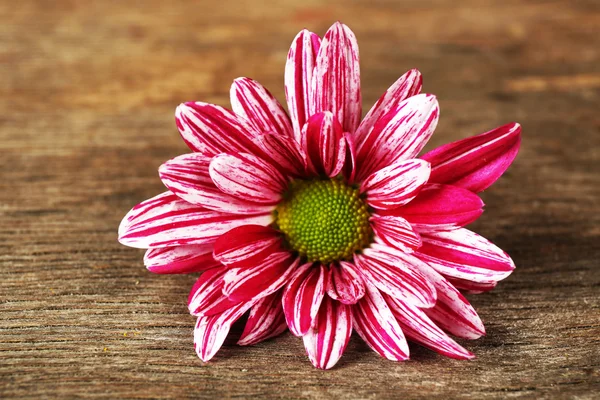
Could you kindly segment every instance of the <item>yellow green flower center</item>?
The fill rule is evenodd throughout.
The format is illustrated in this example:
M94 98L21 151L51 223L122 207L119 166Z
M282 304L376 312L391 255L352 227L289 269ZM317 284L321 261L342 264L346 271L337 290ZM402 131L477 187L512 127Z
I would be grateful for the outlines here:
M369 245L372 237L372 233L369 222L369 214L367 205L360 196L358 189L348 186L342 180L334 179L330 180L297 180L292 183L284 199L276 209L276 224L278 229L285 234L289 246L310 262L317 261L327 263L338 260L346 260L351 259L353 254Z

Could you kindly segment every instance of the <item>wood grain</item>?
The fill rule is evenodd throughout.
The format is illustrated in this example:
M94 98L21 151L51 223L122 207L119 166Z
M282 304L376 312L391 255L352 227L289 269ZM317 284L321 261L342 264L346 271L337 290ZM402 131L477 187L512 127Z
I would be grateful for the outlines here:
M0 2L0 213L0 398L9 398L471 398L599 398L600 389L600 8L597 1L438 0L434 1L231 1L36 1ZM321 34L338 18L351 26L360 41L364 105L368 108L403 71L416 66L424 73L426 91L437 94L443 111L432 146L476 134L512 120L522 122L524 133L522 152L506 175L483 195L487 212L473 227L512 255L519 269L492 293L470 297L486 324L487 337L463 344L479 356L475 361L453 361L413 345L410 362L395 363L379 358L355 337L336 369L326 372L314 369L306 358L301 341L288 334L247 349L235 346L234 334L214 360L204 365L194 354L191 335L194 321L184 305L194 276L153 276L142 266L142 252L119 245L116 240L117 223L131 206L163 190L156 171L161 162L187 151L173 124L174 107L184 100L202 100L228 106L228 88L234 77L249 76L259 80L283 100L283 68L288 46L296 32L305 26Z

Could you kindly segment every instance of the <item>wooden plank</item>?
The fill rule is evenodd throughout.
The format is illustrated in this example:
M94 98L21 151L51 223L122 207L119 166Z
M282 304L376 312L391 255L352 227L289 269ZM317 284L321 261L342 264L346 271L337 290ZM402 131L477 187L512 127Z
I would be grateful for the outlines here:
M600 264L600 113L600 11L597 1L438 1L324 2L317 1L211 2L114 1L99 2L21 0L0 3L0 167L0 397L219 398L597 398L600 387ZM194 321L184 305L193 276L153 276L142 267L142 252L118 245L116 227L128 208L164 189L155 170L164 161L186 151L173 124L173 108L184 100L202 100L227 106L231 79L248 75L262 82L283 100L283 67L290 40L304 26L321 33L337 18L352 26L360 42L365 109L405 70L417 66L425 76L425 90L439 95L442 116L432 146L475 134L516 119L524 128L522 152L507 174L483 195L487 213L472 227L511 253L519 269L493 292L470 297L486 324L488 336L473 342L460 341L479 357L472 361L453 361L413 345L410 362L393 363L380 358L355 337L336 369L326 372L314 369L307 360L301 341L288 334L247 349L235 346L235 332L213 362L204 365L194 354L191 335Z

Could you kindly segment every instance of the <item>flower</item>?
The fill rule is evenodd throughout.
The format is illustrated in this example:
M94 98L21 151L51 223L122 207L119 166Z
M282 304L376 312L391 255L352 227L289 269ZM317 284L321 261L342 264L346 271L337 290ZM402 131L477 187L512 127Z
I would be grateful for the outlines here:
M248 78L236 78L231 88L231 111L216 105L198 102L183 103L176 110L176 124L191 152L164 163L158 171L167 191L136 206L125 216L119 228L119 241L125 245L148 249L143 260L149 270L158 273L202 273L190 292L188 303L191 314L198 317L193 338L199 358L208 362L220 348L233 322L250 312L238 345L252 345L288 330L302 338L310 360L317 368L331 369L341 357L353 330L375 351L387 359L399 361L410 358L406 338L452 358L469 359L475 356L448 335L474 340L485 334L483 323L461 292L478 293L490 290L515 269L510 257L489 241L464 227L482 215L484 205L477 193L489 187L506 170L516 156L520 143L520 125L513 123L436 149L417 158L435 129L440 112L435 96L420 93L423 79L416 69L403 74L383 95L362 120L358 46L349 27L336 22L323 38L303 29L292 42L285 69L285 85L289 114L263 86Z

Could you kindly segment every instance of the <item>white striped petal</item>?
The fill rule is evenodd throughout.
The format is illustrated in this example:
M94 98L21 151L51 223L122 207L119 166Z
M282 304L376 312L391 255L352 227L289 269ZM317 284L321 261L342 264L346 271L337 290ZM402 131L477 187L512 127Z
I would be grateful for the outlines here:
M351 335L352 329L352 318L351 307L325 296L322 303L316 320L314 325L303 337L304 345L310 360L315 367L322 369L330 369L339 361L347 345Z
M370 218L370 222L377 239L386 244L399 250L410 253L417 249L421 246L421 239L418 233L415 232L408 221L401 217L392 215L384 215L372 214Z
M283 308L287 323L291 333L297 336L301 336L307 333L315 320L325 293L327 275L324 265L309 263L303 265L295 271L284 288L282 300Z
M199 272L222 265L213 258L213 245L194 245L170 247L148 249L144 256L144 263L147 269L151 272L159 274L183 274Z
M338 262L340 263L330 265L330 271L327 288L328 295L333 299L345 304L354 304L364 296L365 292L365 285L362 276L355 265L351 263L343 261Z
M268 296L264 297L257 301L251 310L243 332L237 344L242 346L253 345L268 339L279 335L288 329L282 307L282 292L281 290Z
M289 117L281 105L267 89L259 83L249 78L243 77L234 80L230 90L230 99L233 111L238 115L247 120L257 132L273 132L283 136L293 136L292 126Z

